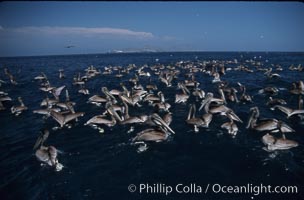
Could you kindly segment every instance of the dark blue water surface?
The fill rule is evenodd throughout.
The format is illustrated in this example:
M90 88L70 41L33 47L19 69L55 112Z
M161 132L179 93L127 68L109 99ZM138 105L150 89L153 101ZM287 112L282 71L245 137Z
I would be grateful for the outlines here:
M50 56L32 57L0 58L0 79L8 81L3 69L7 67L16 78L19 85L3 84L0 90L7 92L13 101L4 103L6 110L0 112L0 199L299 199L304 198L304 126L298 117L287 118L281 111L271 111L266 104L268 96L258 94L258 90L268 86L275 86L281 89L276 98L284 98L288 103L288 107L297 108L298 95L291 95L288 90L295 81L304 80L304 72L287 70L290 65L304 64L304 53L248 53L244 52L226 53L206 53L167 53L102 54L90 55ZM239 64L228 64L227 67L236 67L246 60L255 59L264 62L263 67L270 67L270 64L280 64L284 70L280 72L281 78L273 80L265 77L262 72L248 73L240 71L228 71L221 79L230 83L229 85L238 88L237 81L247 86L247 92L254 97L252 104L228 102L228 106L243 120L243 124L238 123L240 131L234 139L219 127L226 121L223 116L215 116L208 129L201 128L199 133L195 133L192 128L185 123L190 103L201 104L191 97L187 104L174 104L174 96L178 91L177 82L185 79L186 70L182 70L177 79L173 81L173 87L167 87L159 81L158 76L152 74L152 83L156 84L172 107L173 121L170 126L176 133L169 141L150 145L148 150L142 153L137 153L137 146L130 145L130 140L140 131L148 127L136 124L134 133L127 133L130 126L117 125L112 128L106 128L103 134L83 124L92 117L104 111L104 106L100 107L86 103L89 97L95 94L102 95L101 87L106 86L110 90L115 88L121 90L120 82L124 82L130 90L129 78L134 77L133 72L120 78L113 77L116 72L111 75L100 75L88 81L86 85L90 92L88 97L77 92L78 88L72 85L73 76L79 72L84 73L84 69L91 65L102 71L105 66L127 66L132 63L141 66L145 64L150 66L160 63L165 65L173 65L177 62L182 61L238 60ZM141 183L175 185L180 183L186 185L193 183L204 187L208 184L235 185L286 185L298 185L298 194L263 195L243 194L215 194L211 191L200 194L181 194L173 193L167 196L163 194L151 194L129 193L128 188L129 184L139 185ZM55 131L51 129L57 123L52 119L44 120L32 111L40 108L40 103L45 97L45 93L39 90L39 83L33 79L42 72L46 74L52 86L58 87L64 85L69 89L71 100L76 102L75 110L86 113L71 129L65 128ZM296 133L287 133L287 138L299 141L299 147L288 150L270 153L263 150L261 139L264 134L245 129L250 107L255 106L260 108L262 118L276 118L284 121L294 129ZM35 157L32 149L40 131L47 127L51 133L46 143L54 146L64 153L59 155L59 161L65 166L60 173L49 167L42 167ZM218 97L217 84L212 84L212 77L200 72L195 75L200 88L207 92L213 92ZM17 97L23 97L24 102L29 109L17 117L10 113L10 107L18 104ZM132 116L142 113L151 114L154 108L145 105L139 109L129 108ZM65 70L66 79L58 79L58 71L61 68ZM140 82L144 86L150 82L147 77L140 77Z

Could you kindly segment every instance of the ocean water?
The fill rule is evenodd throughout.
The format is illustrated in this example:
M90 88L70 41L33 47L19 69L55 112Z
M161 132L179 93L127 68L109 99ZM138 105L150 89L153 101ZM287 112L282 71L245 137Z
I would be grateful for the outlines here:
M210 52L193 52L181 53L172 52L168 53L99 54L83 55L20 57L0 58L0 79L9 82L3 72L6 66L16 78L18 85L2 84L0 90L7 92L13 101L4 103L6 110L0 112L0 199L304 199L304 147L304 125L298 117L287 118L282 112L272 111L265 105L269 96L259 94L257 91L267 86L275 86L281 90L275 98L284 98L288 103L288 107L297 108L298 95L291 95L288 91L291 87L292 82L304 80L304 72L287 70L290 65L304 64L304 53L290 53L236 52L232 53ZM124 82L130 90L129 78L134 77L134 72L120 78L113 77L117 72L111 75L100 75L88 81L86 85L90 92L88 97L77 92L78 88L72 85L73 76L79 72L84 73L84 69L91 65L102 71L105 66L127 66L132 63L141 66L145 64L151 66L157 64L172 65L180 61L198 62L216 60L238 60L239 64L227 64L227 67L233 68L251 59L259 60L264 63L264 67L268 67L272 64L280 64L283 68L280 79L268 79L260 72L248 73L240 71L228 71L220 78L237 88L237 81L247 86L247 93L253 96L253 102L247 104L228 102L228 106L245 122L242 124L238 123L239 131L235 138L230 137L220 126L227 120L221 116L215 116L208 129L203 128L197 133L185 123L190 103L201 104L191 97L186 104L174 104L174 97L178 91L177 83L185 79L184 75L188 70L181 70L177 80L173 80L173 86L168 88L152 73L151 82L156 84L172 107L173 121L170 126L176 133L166 142L151 144L146 152L137 153L137 146L131 145L131 139L139 132L148 126L136 124L134 132L128 133L130 126L117 125L111 128L106 127L103 134L83 124L92 117L103 112L105 108L86 103L89 97L95 94L102 95L101 87L121 90L120 83ZM65 85L69 90L71 100L76 102L75 110L86 113L71 129L65 128L55 131L51 128L57 124L53 119L43 120L41 115L33 114L33 110L40 108L39 104L45 97L45 93L39 90L39 82L33 79L43 71L54 87ZM233 194L215 193L211 191L196 194L190 193L153 194L139 193L139 184L162 184L174 187L178 184L190 185L191 183L202 186L204 191L207 184L236 185L293 185L298 186L298 194ZM266 152L260 138L265 134L245 129L249 114L249 109L254 106L259 106L262 118L274 118L282 120L292 127L296 132L286 134L287 138L299 141L299 147L284 151ZM58 157L60 162L65 166L60 173L49 167L41 166L34 155L33 146L40 132L47 127L51 132L46 144L54 146L63 152ZM196 74L196 80L200 82L200 88L206 92L212 92L217 95L217 84L212 84L212 77L200 72ZM18 104L17 99L20 95L29 109L17 117L10 113L10 107ZM149 114L156 110L144 104L140 109L130 107L130 115ZM65 69L66 79L58 79L58 69ZM140 77L140 83L144 86L149 83L148 77ZM127 188L131 184L137 185L137 191L130 193Z

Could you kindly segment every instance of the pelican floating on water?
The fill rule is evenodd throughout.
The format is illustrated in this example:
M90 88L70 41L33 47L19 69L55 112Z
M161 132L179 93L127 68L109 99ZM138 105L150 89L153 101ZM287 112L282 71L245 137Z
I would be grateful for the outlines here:
M64 166L60 163L59 162L57 156L58 156L58 152L56 148L54 146L50 146L46 147L45 146L41 146L37 151L36 149L35 155L39 161L40 161L52 167L55 167L56 171L61 171L63 167Z
M268 133L262 137L262 141L266 146L265 150L270 151L280 150L284 150L296 147L299 145L297 141L286 139L285 135L284 134L282 138L277 138L273 136Z
M258 120L260 113L258 107L254 107L250 109L251 113L251 115L248 121L248 123L246 127L247 129L250 128L258 131L262 131L281 132L283 133L288 132L294 132L294 130L285 123L276 119L268 119L260 120L260 122L258 124L257 121Z
M24 111L28 109L29 108L25 106L23 102L21 97L18 97L18 100L20 104L20 106L15 106L11 107L11 112L13 115L14 113L16 117L17 116L19 115Z

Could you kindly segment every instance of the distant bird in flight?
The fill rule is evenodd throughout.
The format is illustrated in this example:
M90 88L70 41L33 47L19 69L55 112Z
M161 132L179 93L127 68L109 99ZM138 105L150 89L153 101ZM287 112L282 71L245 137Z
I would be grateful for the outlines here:
M70 46L65 46L65 48L74 48L76 46L72 45L68 45Z

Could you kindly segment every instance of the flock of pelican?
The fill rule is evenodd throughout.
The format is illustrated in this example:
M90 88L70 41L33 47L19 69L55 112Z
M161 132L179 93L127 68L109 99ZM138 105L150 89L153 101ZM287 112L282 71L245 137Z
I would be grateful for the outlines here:
M248 73L260 73L268 79L280 79L280 72L284 70L280 65L267 66L260 62L248 60L244 63L239 63L236 59L225 61L214 60L198 62L182 61L166 66L161 64L137 66L133 63L125 67L117 66L109 66L99 69L91 66L71 78L73 87L77 89L79 94L87 96L87 103L99 109L104 108L99 114L90 118L84 125L92 127L102 133L106 127L121 126L128 126L130 133L135 131L135 127L144 127L130 140L134 144L139 144L138 152L145 151L150 143L166 141L177 132L171 125L173 119L172 104L181 104L190 110L182 123L186 123L196 133L204 132L205 129L213 125L213 121L226 120L221 126L212 128L225 130L231 137L235 137L239 131L239 127L244 121L238 115L238 110L231 109L228 105L247 104L249 117L246 129L265 133L261 140L265 145L264 149L269 151L289 149L298 146L298 142L286 138L286 134L295 131L286 121L273 118L260 118L259 108L254 105L253 94L249 94L244 83L230 83L221 80L232 71L244 72L244 77ZM76 102L71 101L66 85L58 86L52 85L46 74L42 72L34 78L41 92L45 95L40 104L41 109L32 110L33 114L42 115L44 120L52 119L58 125L51 130L73 127L75 121L81 122L81 118L86 113L75 110ZM298 97L298 108L289 108L287 100L274 98L280 91L277 87L268 86L258 91L259 94L267 96L265 103L272 112L280 111L286 114L286 120L296 116L302 121L304 114L303 104L304 84L301 79L292 83L289 89L290 94ZM38 138L34 146L35 154L39 161L54 168L59 172L63 167L57 157L60 152L53 146L43 145L49 135L49 130L44 130ZM101 86L100 94L91 95L86 83L92 79L99 79L103 76L109 76L120 81L119 88L109 90L106 86ZM24 112L28 112L29 109L19 96L18 103L10 108L12 115L19 116ZM9 82L0 79L0 87L4 84L10 84L19 85L11 72L5 67L4 72ZM8 101L13 101L6 92L0 90L0 110L5 110ZM217 92L212 92L197 79L201 74L217 88ZM165 93L159 89L161 87L168 89L175 93L175 99L167 99ZM140 114L130 113L130 107L135 110L144 106L147 112ZM287 70L303 72L303 68L300 64L296 68L293 64ZM68 79L61 68L58 73L60 79ZM226 67L231 64L237 65L237 67ZM148 84L142 85L142 79ZM280 132L280 136L273 134ZM150 107L153 112L148 112Z

